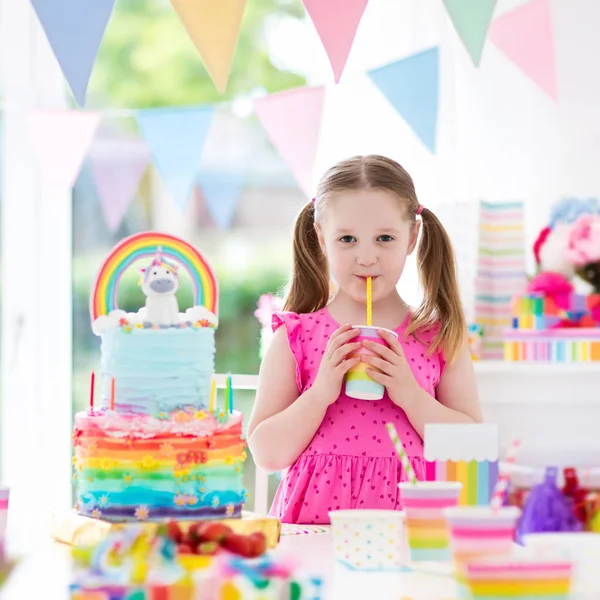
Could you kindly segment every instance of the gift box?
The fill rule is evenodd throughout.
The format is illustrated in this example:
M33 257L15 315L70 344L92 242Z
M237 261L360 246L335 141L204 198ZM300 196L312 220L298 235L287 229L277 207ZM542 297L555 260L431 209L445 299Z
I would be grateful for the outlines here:
M438 481L455 481L463 483L459 498L459 505L481 506L489 504L498 476L499 444L499 426L492 424L436 424L425 424L424 435L424 455L427 462L427 479Z

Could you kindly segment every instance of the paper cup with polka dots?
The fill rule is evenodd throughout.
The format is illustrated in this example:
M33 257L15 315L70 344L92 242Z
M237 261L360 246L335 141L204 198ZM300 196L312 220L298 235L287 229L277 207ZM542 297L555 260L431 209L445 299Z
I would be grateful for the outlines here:
M406 545L404 531L404 512L394 510L356 509L352 510L339 510L329 512L332 528L335 560L353 570L368 570L372 571L401 569L406 562Z
M357 399L374 401L382 399L385 391L384 386L372 379L366 372L367 369L377 370L373 366L363 362L360 362L349 370L346 375L345 382L345 392L347 396ZM388 346L387 342L379 336L377 327L365 326L354 326L355 329L359 329L360 333L352 342L360 342L364 340L368 340ZM375 355L375 353L363 346L356 352L349 357L361 355ZM397 337L396 333L390 330L384 330Z

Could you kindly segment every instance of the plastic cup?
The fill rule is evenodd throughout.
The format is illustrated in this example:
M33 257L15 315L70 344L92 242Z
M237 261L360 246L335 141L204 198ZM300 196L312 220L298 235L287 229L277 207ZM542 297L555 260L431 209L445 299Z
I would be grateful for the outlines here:
M341 510L329 512L332 528L332 534L334 545L334 554L336 561L353 570L367 571L400 570L406 562L406 557L404 527L404 512L394 510L356 509L354 510Z
M366 372L367 369L378 370L364 362L360 362L348 371L346 375L345 386L345 392L347 396L357 399L374 401L382 399L386 388L381 384L373 380ZM353 343L368 340L388 346L387 342L379 336L377 327L365 326L354 326L355 329L359 329L360 333L352 341ZM349 356L374 355L375 353L363 346L357 351ZM388 332L397 337L395 332L386 329Z
M0 539L4 539L5 537L7 525L8 508L9 504L10 487L5 485L0 485Z
M464 566L464 578L471 596L471 600L506 600L510 599L521 600L529 599L542 600L566 600L570 598L571 586L572 562L563 560L548 560L514 556L512 557L488 557L469 560Z
M600 561L600 533L590 532L548 532L546 533L533 533L523 535L523 542L526 552L539 558L561 560L569 560L573 562L573 572L572 591L577 597L586 598L600 598L600 572L598 568Z
M445 509L443 513L448 525L452 554L455 562L461 562L470 558L497 555L509 555L513 549L515 527L521 511L518 507L512 506L502 507L495 512L490 506L459 506Z
M430 561L450 561L451 555L448 527L442 510L457 506L462 483L458 482L434 481L422 481L415 484L405 482L398 484L402 503L406 518L406 525L410 557L413 562Z

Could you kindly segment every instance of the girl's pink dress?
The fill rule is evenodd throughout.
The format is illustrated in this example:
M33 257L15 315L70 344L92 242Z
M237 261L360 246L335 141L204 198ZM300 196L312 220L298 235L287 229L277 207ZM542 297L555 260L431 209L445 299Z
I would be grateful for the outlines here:
M386 392L381 401L356 400L347 396L342 385L341 395L328 409L324 419L309 445L284 475L277 491L270 513L285 523L329 524L328 511L354 508L367 509L400 509L398 483L407 479L386 430L384 425L390 421L394 423L406 446L408 455L419 479L425 479L425 460L423 456L423 442L408 420L404 411L392 402ZM300 394L310 388L316 377L329 337L339 326L325 308L312 314L278 313L273 316L273 331L284 325L296 364L296 380ZM412 335L405 339L404 334L408 319L396 331L407 359L420 386L434 397L445 363L442 353L426 356L427 346L434 332L418 333L419 341Z

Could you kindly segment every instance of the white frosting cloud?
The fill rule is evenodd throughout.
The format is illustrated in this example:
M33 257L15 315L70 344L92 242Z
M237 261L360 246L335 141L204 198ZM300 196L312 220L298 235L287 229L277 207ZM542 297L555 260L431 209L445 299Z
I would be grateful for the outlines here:
M120 327L120 321L125 318L132 327L144 323L144 318L146 309L143 307L136 313L128 313L119 309L111 311L108 315L102 315L95 319L92 324L92 331L98 336L110 329ZM179 313L179 322L182 323L190 322L194 323L201 320L205 320L216 327L218 324L218 319L216 315L203 306L195 306L190 308L184 313Z

